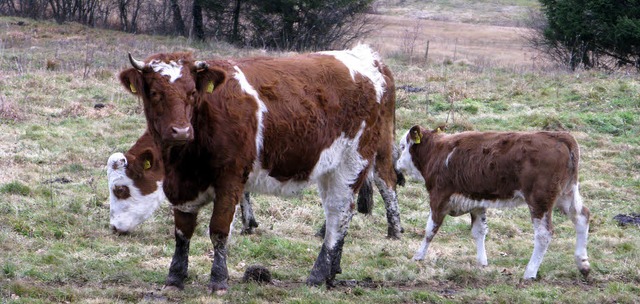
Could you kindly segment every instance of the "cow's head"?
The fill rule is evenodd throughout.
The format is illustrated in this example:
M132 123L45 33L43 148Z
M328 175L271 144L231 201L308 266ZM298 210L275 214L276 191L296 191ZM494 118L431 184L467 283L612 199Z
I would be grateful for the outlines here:
M137 151L133 149L125 154L115 153L110 156L107 163L107 168L110 204L110 227L113 232L122 234L130 232L138 225L148 219L164 200L165 196L162 187L162 182L164 175L164 169L158 151L152 148L147 148Z
M418 125L414 125L404 136L401 137L399 145L401 152L400 156L396 163L396 168L401 172L419 181L424 182L424 178L422 175L420 168L421 160L417 157L419 149L426 147L427 143L432 139L433 135L439 133L443 127L440 127L435 130L430 131Z
M164 146L182 145L194 139L194 131L191 120L194 108L201 97L208 93L212 93L217 86L225 80L225 72L218 69L210 69L205 61L193 61L190 53L174 53L170 54L158 54L150 57L145 61L136 60L129 53L129 60L133 67L120 73L120 81L129 92L142 98L149 132Z

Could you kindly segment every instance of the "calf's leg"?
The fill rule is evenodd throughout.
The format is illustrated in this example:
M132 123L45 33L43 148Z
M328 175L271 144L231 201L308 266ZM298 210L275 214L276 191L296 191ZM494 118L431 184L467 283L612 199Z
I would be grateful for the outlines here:
M541 217L532 210L532 219L534 230L534 249L531 257L524 274L524 279L535 279L541 263L552 239L553 229L551 221L552 215L552 211L550 207L549 210L543 213Z
M559 198L557 205L573 222L576 230L576 234L575 261L578 269L584 277L587 277L590 272L590 265L587 253L587 243L589 226L590 212L588 208L583 205L582 199L579 193L578 185L576 184L566 193Z
M425 236L422 242L420 247L413 256L413 260L423 260L427 252L429 246L443 222L445 215L437 212L432 208L428 217L425 232Z
M484 266L488 265L486 252L485 247L485 240L488 228L487 229L486 214L486 209L482 208L478 208L480 209L475 209L470 212L472 223L472 235L475 241L477 249L477 261L479 265Z
M188 257L190 244L190 240L193 234L196 225L197 213L189 213L183 212L174 208L174 220L175 228L174 232L175 236L176 244L174 253L167 278L165 284L165 288L169 289L173 288L182 289L184 288L184 280L187 276L188 266Z

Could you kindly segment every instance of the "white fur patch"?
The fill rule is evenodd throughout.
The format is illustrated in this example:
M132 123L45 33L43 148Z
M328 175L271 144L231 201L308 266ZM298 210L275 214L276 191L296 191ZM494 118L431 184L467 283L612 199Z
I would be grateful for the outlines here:
M449 161L456 149L454 146L454 149L448 154L446 159L445 162L445 167L449 167L448 166Z
M122 153L114 153L109 158L107 164L107 170L109 191L110 211L110 225L115 228L120 232L128 232L134 229L138 225L148 219L164 200L165 196L162 187L162 182L157 182L157 190L148 195L143 195L139 189L134 186L133 180L128 177L125 172L125 168L127 163L126 159ZM130 197L126 199L119 199L114 195L113 190L115 186L124 186L129 188Z
M171 61L168 63L158 60L152 60L149 64L152 69L156 72L164 76L169 76L170 83L174 82L181 77L181 73L183 65L180 63L176 63L175 61Z
M212 202L215 198L215 191L213 187L209 187L204 191L199 193L197 197L193 200L179 205L173 205L172 208L180 211L186 213L197 213L201 207L207 204Z
M258 105L258 111L256 112L256 116L258 128L256 136L256 159L260 159L259 158L263 145L264 114L268 112L266 105L260 98L257 92L254 87L250 84L243 73L238 66L234 66L234 68L237 72L234 77L239 83L243 91L248 94L252 96L256 101Z
M368 45L361 44L350 50L334 51L330 51L318 52L321 54L329 55L333 56L344 64L350 71L351 78L355 81L355 73L358 73L369 79L373 84L376 91L377 101L379 104L384 92L386 83L382 74L376 66L374 65L376 61L381 62L378 54L371 49Z
M508 208L517 207L526 204L523 194L520 190L515 190L513 196L514 197L510 199L486 200L473 200L461 194L456 193L451 196L449 202L449 207L456 213L463 214L480 207L485 208Z
M338 177L349 177L344 181L347 185L353 183L361 169L365 167L367 163L360 155L357 151L360 138L364 130L364 121L361 128L355 137L352 139L347 138L344 133L332 143L333 144L322 152L318 161L310 175L308 181L291 181L281 182L270 176L268 171L263 169L260 162L256 160L245 187L246 191L272 194L277 195L289 196L297 194L303 189L313 183L318 181L318 179L334 171L342 172ZM353 172L357 170L357 172L349 174L346 172Z
M412 157L409 151L411 146L415 143L408 137L409 132L408 130L400 140L399 147L401 152L400 156L396 162L396 167L399 171L408 176L414 179L423 183L425 182L421 172L415 165L412 159Z

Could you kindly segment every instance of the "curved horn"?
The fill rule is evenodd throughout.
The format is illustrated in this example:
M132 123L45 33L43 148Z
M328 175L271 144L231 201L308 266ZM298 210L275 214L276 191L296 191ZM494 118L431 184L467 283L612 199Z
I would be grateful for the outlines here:
M195 63L194 64L197 70L203 70L208 69L208 64L204 61L195 61Z
M134 59L130 53L128 53L129 58L130 62L134 68L138 69L136 70L141 70L145 68L146 64L142 61L141 61Z

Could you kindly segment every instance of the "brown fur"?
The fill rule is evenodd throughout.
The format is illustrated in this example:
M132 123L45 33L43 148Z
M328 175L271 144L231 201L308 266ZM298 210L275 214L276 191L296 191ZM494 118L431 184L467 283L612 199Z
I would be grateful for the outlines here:
M177 206L196 200L198 194L213 186L215 192L214 208L210 224L210 234L214 243L226 241L235 206L239 199L256 158L257 106L255 99L244 92L236 79L233 66L238 66L270 111L264 114L263 144L259 161L270 176L280 181L307 181L321 153L343 134L350 138L355 137L364 119L366 126L358 146L359 153L372 166L375 156L376 170L389 187L395 189L396 178L391 153L394 130L395 97L393 79L388 69L381 64L377 64L387 83L381 102L377 104L375 91L371 81L356 73L356 82L352 80L347 68L332 56L316 54L301 55L293 58L249 58L230 61L207 61L208 69L198 71L190 54L185 53L153 55L146 60L181 61L184 65L181 77L170 85L168 78L151 71L128 69L119 74L122 84L129 90L132 83L136 90L135 94L142 98L149 131L160 150L165 168L164 192L172 205ZM175 211L175 226L183 235L177 235L177 240L190 239L195 225L195 215ZM167 285L181 286L184 260L183 253L176 250ZM225 289L226 283L220 283L226 274L214 260L211 289ZM174 140L172 128L187 128L191 129L188 140ZM367 167L351 187L354 194L359 190L366 176ZM211 81L214 85L213 93L205 92Z

